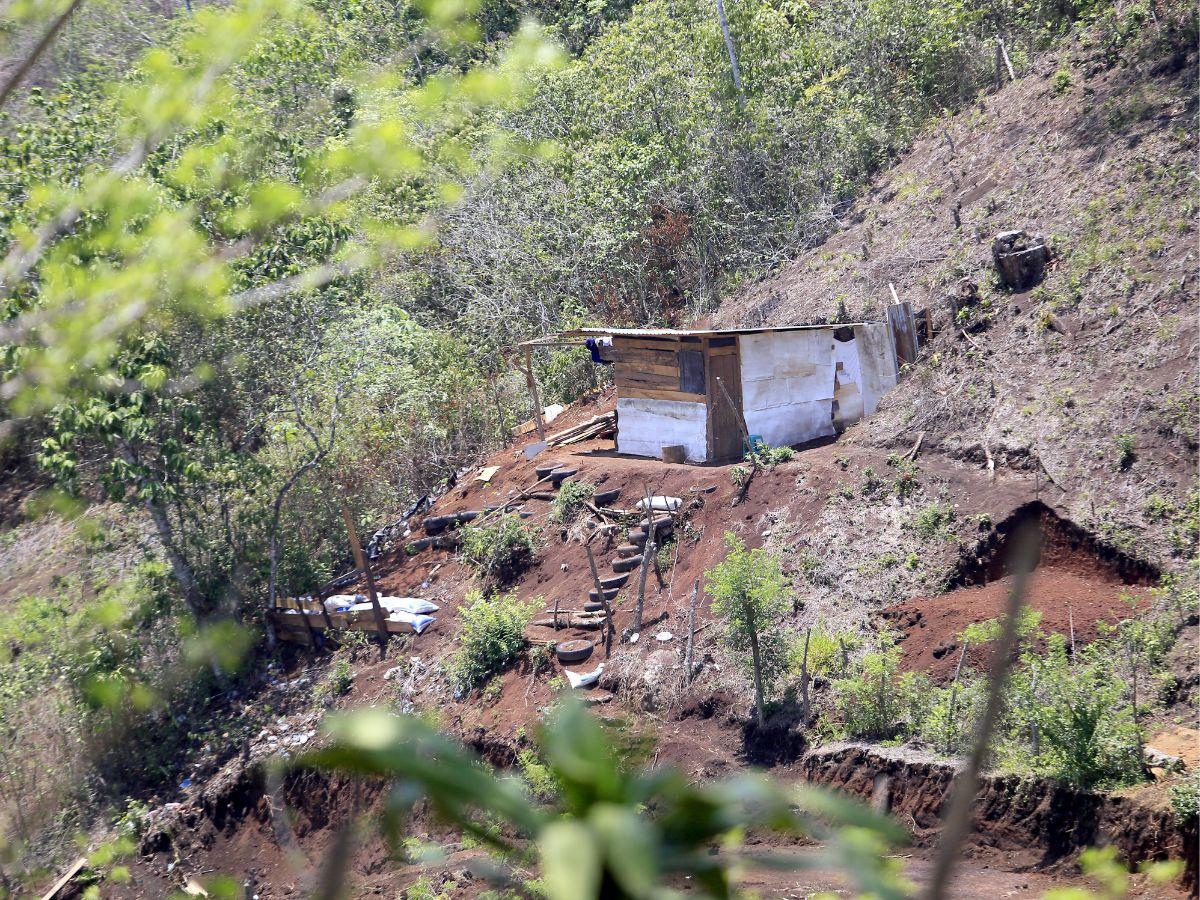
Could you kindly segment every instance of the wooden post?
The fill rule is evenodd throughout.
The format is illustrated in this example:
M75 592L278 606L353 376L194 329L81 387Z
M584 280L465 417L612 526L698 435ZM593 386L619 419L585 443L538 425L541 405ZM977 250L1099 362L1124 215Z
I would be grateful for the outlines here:
M646 539L643 549L643 557L639 572L639 580L634 615L633 630L640 632L642 624L646 578L650 566L654 565L653 558L657 551L655 536L656 530L653 523L652 510L648 508L647 513ZM651 505L647 496L647 508Z
M386 618L380 605L371 570L361 548L353 518L348 507L343 504L342 509L344 519L350 539L351 548L356 564L364 573L369 596L372 606L381 650L381 654L385 651L388 637Z
M525 354L525 372L528 387L532 398L534 418L540 441L545 441L546 437L539 396L532 366L532 348L527 346L524 348Z
M689 606L687 629L688 633L685 651L685 674L686 682L690 684L693 676L692 662L695 627L695 616L700 578L697 578L694 583Z
M318 643L315 630L309 618L309 611L304 600L297 599L300 613L302 615L308 636L312 653L315 654Z
M598 597L603 605L606 620L605 635L605 658L609 658L611 651L611 645L614 628L610 604L606 598L598 572L590 544L585 542L584 546L590 567Z
M327 597L327 593L323 588L319 588L315 595L322 614L326 629L332 633L333 625L331 617L325 604Z

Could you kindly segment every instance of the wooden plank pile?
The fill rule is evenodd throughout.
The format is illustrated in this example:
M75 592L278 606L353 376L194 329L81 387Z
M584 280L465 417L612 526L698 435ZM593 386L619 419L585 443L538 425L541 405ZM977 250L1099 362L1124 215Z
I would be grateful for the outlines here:
M616 433L616 413L615 411L595 416L585 422L547 437L547 446L552 447L559 447L597 438L607 438L614 437Z

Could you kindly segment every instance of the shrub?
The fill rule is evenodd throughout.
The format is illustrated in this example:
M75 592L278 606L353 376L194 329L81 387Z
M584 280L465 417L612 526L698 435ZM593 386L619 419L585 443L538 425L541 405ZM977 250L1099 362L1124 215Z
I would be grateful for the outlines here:
M1027 650L1010 680L1007 714L998 751L1001 762L1008 767L1043 774L1085 787L1107 787L1139 781L1142 776L1142 762L1138 757L1138 731L1127 696L1128 680L1120 665L1125 653L1112 642L1098 641L1070 655L1065 636L1054 633L1047 638L1045 651Z
M929 679L922 674L899 671L902 649L886 644L862 658L854 675L834 681L834 706L840 717L842 730L846 736L881 739L912 735L919 730L926 715L931 688Z
M953 508L945 504L933 503L919 511L914 518L913 525L919 536L927 540L947 537L949 533L949 527L955 516Z
M592 498L595 492L594 486L587 482L581 481L573 481L562 484L554 500L552 508L552 518L556 521L566 524L573 522L584 509L584 503Z
M1133 435L1129 433L1120 433L1114 439L1114 446L1118 468L1125 469L1129 467L1136 459L1135 444L1135 440Z
M1200 812L1200 769L1191 773L1179 783L1171 787L1169 794L1171 809L1181 824L1196 820Z
M976 732L976 727L985 703L987 683L986 678L974 678L962 677L957 685L932 691L927 711L917 728L917 734L937 751L946 755L957 755L966 753L971 748Z
M759 465L768 468L790 461L795 457L795 451L789 446L772 447L764 443L758 443L752 452ZM747 453L747 460L752 454Z
M461 558L480 578L493 578L503 583L511 581L531 564L536 554L536 531L526 526L516 514L504 514L493 522L463 529Z
M919 471L915 463L893 452L887 459L888 466L896 470L896 477L893 483L894 490L898 498L905 499L915 492L919 486L917 478Z
M318 697L324 700L340 697L349 691L353 683L353 676L350 669L350 660L343 658L336 662L332 669L328 673L324 682L317 690Z
M851 653L861 646L862 639L858 634L848 631L827 632L814 627L808 635L808 671L811 676L822 676L828 678L847 675L850 669ZM803 662L805 645L805 636L802 632L793 640L789 653L789 669L794 674L799 674Z
M513 594L499 594L488 597L477 591L467 595L468 604L462 608L460 618L460 646L455 656L452 668L454 680L460 689L467 690L485 682L501 672L513 662L527 645L525 631L540 601L520 602Z
M1069 91L1072 85L1072 76L1070 70L1064 65L1055 72L1052 83L1053 91L1057 97Z

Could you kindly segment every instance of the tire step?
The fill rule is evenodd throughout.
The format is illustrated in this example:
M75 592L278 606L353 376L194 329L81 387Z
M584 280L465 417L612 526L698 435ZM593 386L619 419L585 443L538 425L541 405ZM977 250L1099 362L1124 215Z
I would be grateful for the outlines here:
M604 577L600 579L602 588L607 590L621 587L628 581L629 575L627 573Z
M614 571L619 573L630 572L642 565L643 555L629 557L621 558L613 561L612 567Z
M423 528L427 534L432 535L438 534L457 524L457 520L455 516L438 515L426 518L423 522Z
M620 590L616 588L604 590L603 599L610 601L616 597L619 591ZM590 600L594 602L599 602L601 599L594 588L589 593Z
M404 545L407 552L411 553L415 553L428 548L433 545L435 538L427 536L413 540Z
M560 467L560 463L554 462L556 463L545 463L534 467L535 476L539 479L545 478Z
M549 480L554 486L560 486L563 480L576 474L578 470L567 468L560 468L551 472Z
M660 531L669 528L673 527L673 519L669 516L664 516L653 519L654 523L655 529ZM646 529L650 521L644 518L637 523L639 528Z
M457 521L461 524L465 524L471 522L477 518L482 514L481 511L463 511L456 514Z
M617 546L616 551L619 557L625 558L638 555L642 552L641 547L632 543L628 543Z
M594 504L598 506L608 506L618 498L620 494L620 488L611 490L595 493L593 497Z

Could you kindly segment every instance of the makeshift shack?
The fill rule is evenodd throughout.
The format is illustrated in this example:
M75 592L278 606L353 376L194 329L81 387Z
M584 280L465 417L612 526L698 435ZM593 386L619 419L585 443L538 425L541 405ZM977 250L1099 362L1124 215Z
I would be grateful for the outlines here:
M683 445L687 462L723 462L744 455L743 427L772 446L795 445L832 435L876 410L880 397L897 384L896 338L888 324L855 324L714 330L632 329L576 329L548 339L527 342L526 349L588 339L593 358L612 365L617 397L617 452L658 458L666 446Z

